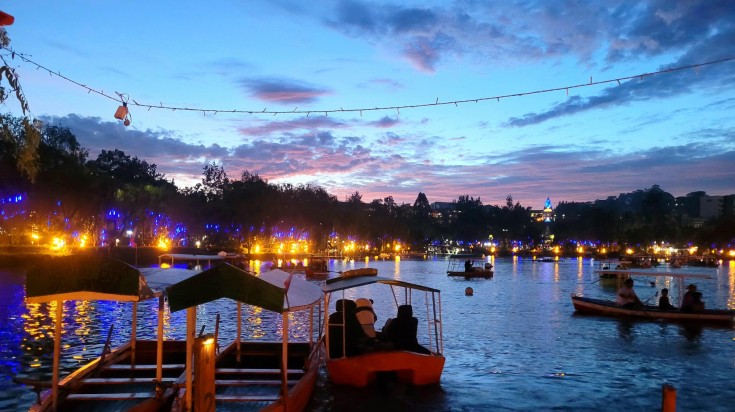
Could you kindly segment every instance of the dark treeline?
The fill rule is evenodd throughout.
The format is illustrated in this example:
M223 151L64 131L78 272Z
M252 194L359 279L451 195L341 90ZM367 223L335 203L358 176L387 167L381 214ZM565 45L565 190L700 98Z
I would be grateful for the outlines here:
M127 237L140 246L155 244L159 237L165 236L182 246L201 241L206 246L235 249L287 239L308 239L314 252L338 247L337 242L353 241L371 251L383 251L398 243L415 251L424 251L428 245L451 244L478 245L490 241L499 246L517 245L534 248L549 243L549 233L554 234L553 243L561 245L588 242L594 244L646 244L664 241L681 244L692 243L708 247L724 247L733 242L735 222L730 213L706 222L702 227L693 227L673 196L657 186L592 202L560 202L555 211L555 220L550 223L534 221L530 208L514 202L511 195L503 206L484 205L479 198L461 194L449 207L434 210L425 193L418 193L414 204L397 204L391 196L366 202L357 191L342 202L320 187L311 185L271 184L254 172L245 171L236 179L231 179L222 166L213 163L204 166L202 182L192 187L178 188L151 164L118 150L105 150L93 160L68 128L46 125L42 130L37 161L38 173L32 180L17 167L25 163L26 127L21 119L3 115L0 143L0 196L3 200L0 224L0 243L22 243L29 233L58 232L77 239L84 234L90 236L90 244L99 245ZM686 197L694 198L704 194L696 191Z

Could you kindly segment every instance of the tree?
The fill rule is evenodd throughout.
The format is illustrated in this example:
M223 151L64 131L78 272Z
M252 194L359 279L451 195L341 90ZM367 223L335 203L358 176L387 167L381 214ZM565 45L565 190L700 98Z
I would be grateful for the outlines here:
M3 64L0 66L0 83L4 76L19 103L23 114L22 125L24 133L10 134L6 132L5 116L0 118L3 122L2 127L3 131L0 140L14 140L18 150L15 160L18 169L32 182L34 181L38 172L38 146L41 139L40 130L40 124L29 119L30 108L23 92L15 69L10 66L3 55L0 55L0 60ZM0 27L0 48L8 50L10 40L4 28ZM0 104L3 104L9 96L9 94L4 87L0 84ZM15 52L11 52L12 59L15 57Z

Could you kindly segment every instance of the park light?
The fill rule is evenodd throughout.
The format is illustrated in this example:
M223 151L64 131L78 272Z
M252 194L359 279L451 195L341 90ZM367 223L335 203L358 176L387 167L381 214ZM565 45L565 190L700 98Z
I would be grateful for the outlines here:
M201 241L198 240L195 242L196 248L200 248L201 246Z
M692 255L696 253L698 249L698 247L697 246L693 246L688 249L689 254Z
M630 255L634 253L634 250L631 248L627 248L626 250L626 254Z
M54 237L52 241L51 248L54 250L58 250L64 247L65 243L64 238Z
M169 239L168 239L164 237L160 237L157 243L157 247L162 250L168 250L169 248Z

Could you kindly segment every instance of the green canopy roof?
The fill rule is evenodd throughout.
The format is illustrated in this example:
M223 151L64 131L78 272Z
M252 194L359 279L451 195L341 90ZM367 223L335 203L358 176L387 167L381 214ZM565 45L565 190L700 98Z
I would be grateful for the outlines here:
M222 298L227 298L275 312L279 313L301 309L308 306L319 302L322 296L320 288L316 285L278 270L263 273L259 276L244 271L228 264L222 264L202 272L166 288L170 308L173 312ZM292 281L287 295L285 285L287 279Z
M139 270L121 261L104 256L102 255L77 255L54 257L42 261L29 271L26 276L26 296L29 303L40 303L58 300L97 300L138 301L151 298L155 295L147 285Z

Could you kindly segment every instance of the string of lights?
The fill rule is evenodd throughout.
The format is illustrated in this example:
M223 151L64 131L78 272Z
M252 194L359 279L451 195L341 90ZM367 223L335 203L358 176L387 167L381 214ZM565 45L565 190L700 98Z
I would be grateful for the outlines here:
M729 57L711 61L659 70L640 74L595 81L590 77L589 82L565 86L509 94L448 101L440 101L438 96L434 102L414 104L379 106L374 107L326 109L300 109L296 107L291 111L278 110L221 109L195 108L164 105L161 101L159 105L140 103L131 98L127 99L127 94L115 92L117 97L79 82L30 59L27 55L15 51L7 47L0 47L11 53L13 58L17 57L39 69L46 71L52 76L57 76L86 90L122 104L122 107L135 106L143 108L177 111L199 112L206 116L208 113L214 115L218 113L247 114L291 115L296 114L308 116L312 114L322 114L326 116L332 113L357 113L382 111L395 111L399 114L401 109L412 109L437 106L455 105L495 100L499 102L501 99L564 91L568 96L569 90L606 84L615 83L619 85L624 81L635 79L642 79L651 76L693 69L734 61L735 57Z

